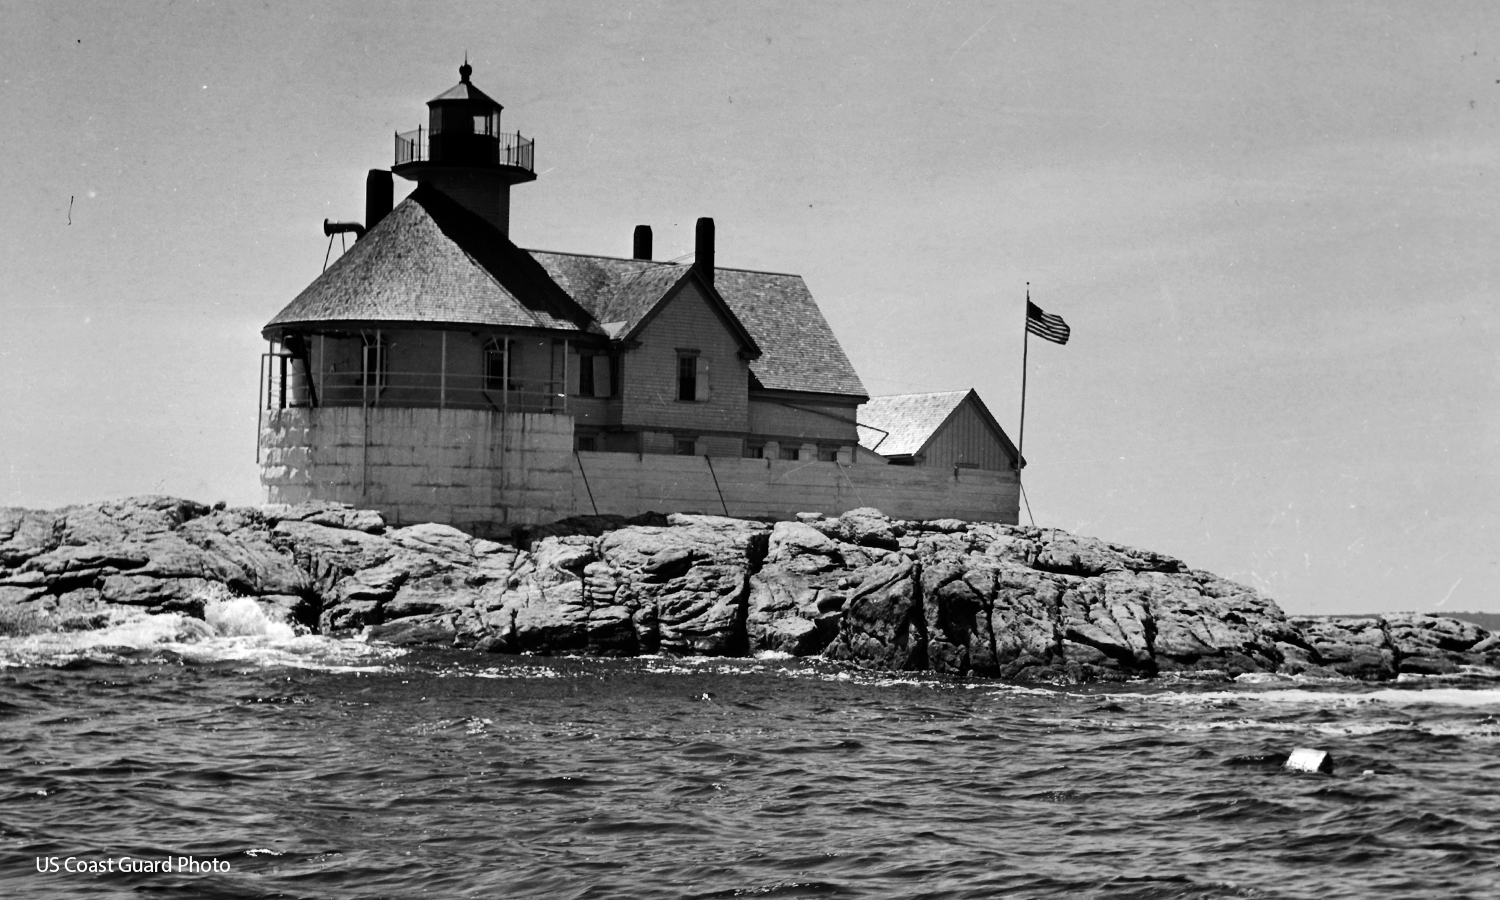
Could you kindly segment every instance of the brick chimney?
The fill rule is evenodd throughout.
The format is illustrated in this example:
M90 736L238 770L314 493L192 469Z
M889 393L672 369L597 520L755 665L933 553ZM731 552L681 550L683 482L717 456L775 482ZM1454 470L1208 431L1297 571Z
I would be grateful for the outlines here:
M648 225L637 225L634 230L633 243L633 258L639 260L651 260L653 249L652 245L653 241L652 228Z

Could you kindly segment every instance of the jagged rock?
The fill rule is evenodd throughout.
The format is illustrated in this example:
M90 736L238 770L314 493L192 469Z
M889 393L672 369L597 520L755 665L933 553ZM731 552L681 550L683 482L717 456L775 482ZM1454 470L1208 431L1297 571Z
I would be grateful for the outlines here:
M1318 663L1343 675L1356 678L1379 680L1391 679L1396 673L1395 653L1380 619L1344 617L1326 618L1301 617L1290 620L1315 654Z
M864 579L864 571L885 553L838 542L805 522L782 522L774 525L769 535L765 560L750 582L746 622L747 640L751 651L779 651L801 656L818 654L836 637L850 591Z
M378 535L385 530L385 518L377 511L356 509L350 504L331 501L314 501L295 505L269 505L261 508L269 525L274 526L281 522L303 522L335 529L361 532Z
M900 545L899 539L904 533L899 524L892 521L878 510L870 508L858 508L842 514L836 521L839 534L850 543L862 546L893 550L898 549Z
M1215 669L1234 675L1246 672L1275 671L1283 659L1275 644L1293 634L1279 607L1255 591L1202 572L1173 573L1139 572L1127 585L1115 580L1122 593L1138 591L1147 600L1155 628L1153 649L1159 670Z
M546 537L534 544L532 552L521 557L507 585L499 608L486 614L485 621L496 633L503 645L515 652L556 653L581 652L589 648L589 603L584 594L584 570L595 560L594 539L582 536Z
M900 671L925 668L926 629L919 598L915 566L907 559L897 557L871 567L860 584L852 591L846 604L838 635L824 653L828 658L857 662L881 668Z
M326 633L369 627L372 640L466 646L503 652L737 654L768 650L846 660L874 667L1052 682L1131 678L1172 671L1257 672L1385 679L1401 673L1445 674L1465 665L1500 666L1500 638L1465 622L1430 615L1287 619L1273 602L1248 588L1187 567L1172 557L1052 529L954 521L897 522L870 508L832 518L810 513L773 526L716 516L583 517L526 531L524 548L476 538L446 525L426 524L388 529L379 514L335 503L229 510L166 497L144 497L44 512L0 508L0 633L94 627L139 610L202 616L206 597L250 595L273 617L317 624Z
M745 652L745 605L751 556L762 551L769 529L761 523L710 516L672 515L669 527L633 527L608 533L599 542L599 557L611 567L619 586L614 600L630 610L637 642L642 652L713 655L732 655Z
M449 614L431 614L404 618L397 621L371 626L366 634L368 640L398 645L432 644L450 646L454 644L457 634L453 616Z

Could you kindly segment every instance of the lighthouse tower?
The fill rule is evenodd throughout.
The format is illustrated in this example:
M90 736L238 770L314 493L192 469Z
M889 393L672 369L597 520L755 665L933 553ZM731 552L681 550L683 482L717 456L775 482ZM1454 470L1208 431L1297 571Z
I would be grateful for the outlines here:
M515 133L502 133L500 127L503 106L471 83L472 68L467 61L459 68L460 82L427 103L429 114L428 126L395 135L395 158L392 172L411 181L430 184L508 235L510 186L535 180L534 165L534 141Z

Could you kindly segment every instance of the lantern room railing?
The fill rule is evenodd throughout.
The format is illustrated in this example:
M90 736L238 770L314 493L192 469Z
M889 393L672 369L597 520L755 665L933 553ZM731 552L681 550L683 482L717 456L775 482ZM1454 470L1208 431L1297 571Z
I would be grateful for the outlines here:
M503 133L492 135L465 133L433 133L420 126L417 130L395 134L395 165L422 162L461 165L496 165L516 167L534 173L534 139L523 138L519 133Z

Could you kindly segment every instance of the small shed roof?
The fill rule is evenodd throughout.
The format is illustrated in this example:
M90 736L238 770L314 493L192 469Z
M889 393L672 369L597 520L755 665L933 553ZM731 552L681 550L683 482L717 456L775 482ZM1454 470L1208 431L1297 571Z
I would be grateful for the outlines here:
M1017 453L1016 448L973 389L962 391L918 393L872 397L860 406L857 415L861 445L886 458L914 456L922 452L937 433L963 403L971 400L976 410L996 432L1000 441L1013 456Z
M969 393L969 391L920 393L872 397L858 409L860 443L883 456L910 456L919 452Z

